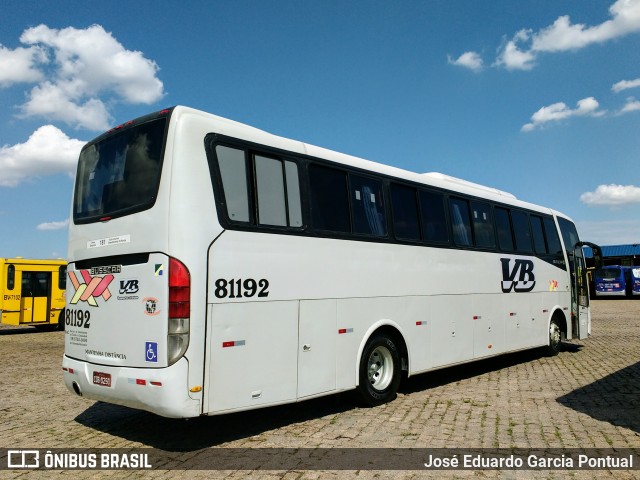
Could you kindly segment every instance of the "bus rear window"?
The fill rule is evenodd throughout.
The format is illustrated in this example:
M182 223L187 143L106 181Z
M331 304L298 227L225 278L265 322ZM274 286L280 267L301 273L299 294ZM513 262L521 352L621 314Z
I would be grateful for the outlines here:
M122 216L148 209L155 203L159 185L162 162L162 156L165 134L166 118L161 118L122 130L84 148L81 153L79 161L74 202L74 223L86 223L108 217Z

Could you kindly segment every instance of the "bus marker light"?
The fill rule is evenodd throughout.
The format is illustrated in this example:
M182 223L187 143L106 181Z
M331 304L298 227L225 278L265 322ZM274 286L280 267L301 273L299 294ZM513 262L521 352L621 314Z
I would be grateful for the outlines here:
M195 386L190 389L190 392L195 393L202 391L202 387L200 386Z
M416 321L416 325L419 326L425 326L427 325L427 321Z
M222 343L222 347L225 348L237 346L244 346L245 344L245 340L238 340L236 341L226 341Z
M351 333L353 332L353 328L343 328L338 330L338 334L342 334Z
M490 350L492 348L492 344L489 344L488 347Z
M136 384L139 385L146 385L146 380L142 379L136 379Z
M154 386L158 386L158 387L162 386L162 383L157 381L150 381L149 383Z
M473 320L479 320L483 317L479 316L475 316L474 315Z

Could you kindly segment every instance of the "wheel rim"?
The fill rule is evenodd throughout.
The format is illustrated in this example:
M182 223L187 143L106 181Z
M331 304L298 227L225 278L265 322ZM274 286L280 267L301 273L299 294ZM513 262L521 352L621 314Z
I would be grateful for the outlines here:
M379 391L383 390L389 386L392 380L394 367L391 353L386 347L380 346L371 351L368 361L368 379L370 384L374 389Z
M551 322L549 332L550 344L553 349L557 349L560 343L561 339L561 334L559 326L554 322Z

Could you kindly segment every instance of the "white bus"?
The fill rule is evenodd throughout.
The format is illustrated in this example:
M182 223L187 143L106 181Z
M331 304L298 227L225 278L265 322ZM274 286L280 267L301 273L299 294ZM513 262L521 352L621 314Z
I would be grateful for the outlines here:
M401 377L538 346L557 354L562 339L586 338L590 330L589 302L583 253L574 224L561 213L515 199L511 194L439 174L416 174L270 134L255 128L179 105L123 124L88 143L80 154L70 221L65 325L64 382L77 395L179 418L224 413L298 401L356 388L365 403L374 406L394 399Z

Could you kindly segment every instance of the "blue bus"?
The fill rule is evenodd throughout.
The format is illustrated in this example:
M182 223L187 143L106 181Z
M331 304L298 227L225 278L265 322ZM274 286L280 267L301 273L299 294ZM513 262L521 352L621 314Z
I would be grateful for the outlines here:
M628 267L614 265L606 266L596 270L595 277L595 292L597 297L612 296L626 296L629 290L628 283L630 288Z
M627 281L630 286L630 291L631 295L636 296L640 296L640 266L628 267L628 276Z

